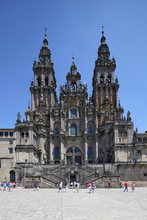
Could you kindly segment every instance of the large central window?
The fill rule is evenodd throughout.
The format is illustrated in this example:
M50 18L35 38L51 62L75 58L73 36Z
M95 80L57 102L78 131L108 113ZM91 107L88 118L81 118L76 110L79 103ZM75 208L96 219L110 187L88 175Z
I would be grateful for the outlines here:
M74 109L74 108L70 110L70 114L71 118L77 118L77 109Z

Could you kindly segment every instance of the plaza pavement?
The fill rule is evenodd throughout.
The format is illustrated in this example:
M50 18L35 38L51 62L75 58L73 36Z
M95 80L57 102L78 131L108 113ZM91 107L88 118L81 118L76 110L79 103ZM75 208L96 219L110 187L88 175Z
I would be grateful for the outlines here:
M79 193L78 193L73 189L68 190L67 192L63 192L59 193L57 189L41 189L38 191L34 191L31 189L16 188L10 192L0 191L0 220L147 220L147 188L137 188L133 194L130 189L128 193L123 191L122 189L96 189L94 194L88 194L86 189L81 189Z

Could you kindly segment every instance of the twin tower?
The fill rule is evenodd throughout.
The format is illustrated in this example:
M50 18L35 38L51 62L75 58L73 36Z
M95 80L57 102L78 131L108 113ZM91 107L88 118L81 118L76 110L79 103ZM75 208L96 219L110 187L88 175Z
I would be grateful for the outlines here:
M66 83L60 87L60 96L58 102L56 90L56 82L54 66L51 60L51 53L48 47L48 42L46 34L43 41L43 45L39 54L39 61L33 63L34 80L32 82L30 87L31 97L31 107L29 107L25 113L26 119L22 121L21 120L20 114L18 114L15 128L16 132L16 163L21 163L58 164L64 165L69 164L73 165L76 164L82 165L89 164L115 163L116 157L115 145L119 142L122 135L130 129L131 134L129 141L132 142L133 132L133 124L131 120L129 111L126 120L123 116L124 111L117 99L118 95L117 95L119 86L118 81L114 74L115 73L116 63L114 58L110 59L110 53L103 30L100 45L98 49L98 57L95 63L94 72L92 82L93 90L92 95L88 100L87 85L81 83L81 76L77 69L73 58L69 73L66 76Z

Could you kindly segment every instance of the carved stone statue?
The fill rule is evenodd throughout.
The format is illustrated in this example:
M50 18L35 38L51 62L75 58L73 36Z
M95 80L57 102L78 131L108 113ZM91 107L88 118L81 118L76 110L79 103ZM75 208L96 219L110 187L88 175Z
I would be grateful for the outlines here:
M47 164L47 154L44 153L43 156L44 164Z
M129 110L127 113L127 121L131 121L130 112Z

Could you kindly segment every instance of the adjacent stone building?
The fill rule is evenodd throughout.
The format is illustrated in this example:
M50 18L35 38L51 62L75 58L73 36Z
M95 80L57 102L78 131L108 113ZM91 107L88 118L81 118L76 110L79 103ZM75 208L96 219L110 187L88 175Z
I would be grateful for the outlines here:
M134 130L134 127L129 110L126 119L123 115L124 111L118 100L118 93L119 85L117 77L115 75L116 62L114 58L110 59L110 53L103 30L100 45L98 49L98 57L95 63L94 72L92 82L93 87L92 96L88 98L87 85L81 82L81 75L78 71L73 57L70 69L66 76L66 80L65 84L60 86L59 102L56 90L56 80L53 62L51 60L51 55L46 34L43 41L43 45L39 54L39 61L33 63L34 80L31 83L30 89L31 95L31 104L25 112L26 119L21 121L21 116L18 112L16 123L14 129L0 129L0 181L15 181L30 188L35 180L43 187L54 187L61 181L66 182L79 181L84 186L89 182L93 181L98 186L104 186L111 181L113 186L118 187L120 180L134 180L141 184L146 184L147 178L147 133L141 134Z

